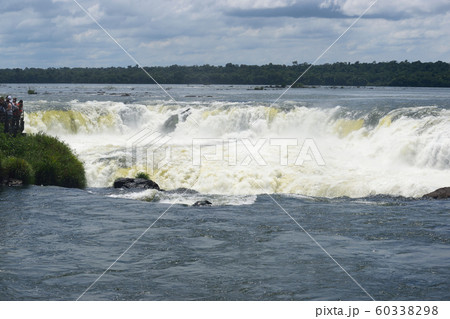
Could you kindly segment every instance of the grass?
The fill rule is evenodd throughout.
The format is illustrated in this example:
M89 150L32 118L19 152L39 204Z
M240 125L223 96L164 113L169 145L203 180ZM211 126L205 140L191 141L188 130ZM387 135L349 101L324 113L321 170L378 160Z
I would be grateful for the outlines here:
M33 135L21 136L14 137L3 133L3 128L0 124L1 133L0 134L0 176L2 180L9 177L20 179L25 176L21 171L26 171L31 175L27 182L39 185L51 185L74 188L82 188L86 187L86 180L84 167L82 163L73 153L69 146L55 138L41 133Z
M134 177L136 178L140 178L144 179L149 180L150 178L148 174L144 172L140 172Z
M0 176L4 179L13 178L17 179L22 180L23 184L27 185L33 183L34 179L34 171L30 164L25 160L20 158L12 157L7 157L1 161L1 171Z

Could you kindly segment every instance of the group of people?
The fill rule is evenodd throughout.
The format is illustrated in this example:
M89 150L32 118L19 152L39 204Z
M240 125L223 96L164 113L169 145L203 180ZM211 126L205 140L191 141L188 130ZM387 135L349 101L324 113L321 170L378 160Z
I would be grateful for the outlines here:
M11 96L7 96L6 99L4 97L0 97L0 123L4 123L4 132L16 135L17 133L21 134L24 129L24 121L23 100L20 100L18 103L16 98L12 98Z

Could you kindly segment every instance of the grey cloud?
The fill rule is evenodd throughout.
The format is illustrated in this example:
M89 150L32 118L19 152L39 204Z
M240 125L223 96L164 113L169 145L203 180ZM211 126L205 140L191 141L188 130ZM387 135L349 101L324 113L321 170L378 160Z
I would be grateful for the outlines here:
M318 3L308 3L306 4L297 4L285 7L271 8L243 9L237 9L229 10L226 14L230 16L245 18L252 17L272 18L281 17L304 18L348 18L348 16L343 14L337 10L333 8L320 8Z
M354 15L344 14L341 10L334 8L321 8L317 5L311 4L306 5L294 5L287 7L256 9L236 9L226 12L226 15L243 18L277 18L281 17L302 18L316 18L339 19L355 18L359 15ZM363 17L366 19L375 19L398 20L404 19L409 16L403 12L392 12L390 13L376 13L374 14L368 13Z
M346 1L333 2L328 5L322 5L317 1L301 1L288 6L272 8L240 9L232 9L225 12L226 15L242 18L278 18L282 17L301 18L323 18L332 19L355 18L364 11L365 6L359 6L360 10L356 12L354 9L350 10L351 6L346 5ZM416 5L411 5L406 2L402 2L378 1L373 8L362 17L365 19L371 19L400 20L421 16L440 14L450 11L450 3L441 1L426 3L420 6Z

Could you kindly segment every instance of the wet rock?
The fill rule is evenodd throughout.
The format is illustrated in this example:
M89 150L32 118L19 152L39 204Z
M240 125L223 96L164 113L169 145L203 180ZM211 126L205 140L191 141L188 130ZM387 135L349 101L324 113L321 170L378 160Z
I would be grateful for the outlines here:
M171 115L164 123L161 128L161 131L164 133L170 133L174 131L179 121L179 117L178 114L173 114L175 115Z
M23 186L23 181L18 179L10 178L9 178L2 181L0 180L1 181L0 185L5 185L11 187L19 186Z
M198 201L193 204L192 206L198 207L203 206L212 206L212 203L207 200L201 200L203 201Z
M151 180L149 180L141 178L119 178L114 181L113 187L116 188L121 188L132 189L136 188L141 189L155 189L160 190L160 189L159 185Z
M165 121L160 129L163 133L169 133L173 132L176 128L177 124L181 121L185 121L187 117L191 114L190 108L187 108L180 113L178 114L174 114L172 115Z
M196 191L191 189L185 188L179 188L175 189L166 191L166 193L173 194L183 194L194 195L200 193Z
M423 197L421 198L438 199L446 199L450 198L450 187L442 187L444 188L440 188L430 193L423 195Z

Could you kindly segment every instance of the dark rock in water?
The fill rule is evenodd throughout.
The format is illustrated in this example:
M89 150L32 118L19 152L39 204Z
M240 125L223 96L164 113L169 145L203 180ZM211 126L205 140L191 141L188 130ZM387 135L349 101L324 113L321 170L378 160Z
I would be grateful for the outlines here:
M181 119L183 121L185 121L187 117L191 114L190 108L187 109L180 113Z
M450 187L442 187L444 188L440 188L430 193L424 195L422 198L442 199L446 199L450 198Z
M210 206L213 204L207 200L201 200L203 201L198 201L193 204L192 206L197 206L195 207L204 206Z
M160 128L163 133L170 133L174 131L175 131L177 125L180 121L184 122L189 115L191 114L190 109L190 108L187 109L178 114L171 115L163 124L161 128Z
M169 133L174 131L179 121L179 119L178 114L174 114L167 119L162 126L161 129L164 133Z
M175 189L166 191L166 193L173 194L187 194L192 195L200 193L196 191L191 189L185 188L179 188Z
M10 187L19 186L23 186L23 181L18 179L10 178L2 181L1 181L0 185L5 185Z
M125 188L130 189L134 188L149 189L155 189L160 190L160 189L159 185L151 180L149 180L141 178L119 178L114 181L114 188Z

